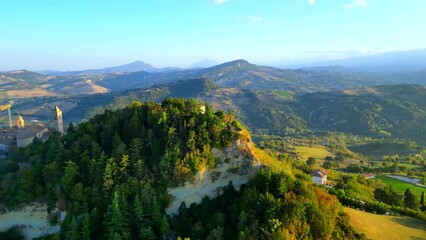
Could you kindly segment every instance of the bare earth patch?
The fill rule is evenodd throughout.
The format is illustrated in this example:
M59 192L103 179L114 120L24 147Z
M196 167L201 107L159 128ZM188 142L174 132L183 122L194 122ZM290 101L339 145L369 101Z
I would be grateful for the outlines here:
M14 90L10 90L6 92L9 97L27 98L32 97L54 96L56 96L56 94L45 90L40 88L36 88L34 89L30 89Z
M46 205L33 204L23 207L25 208L15 211L13 211L0 215L0 231L6 230L14 226L18 226L21 230L26 239L31 239L39 237L47 234L51 234L59 231L60 229L59 224L55 226L51 226L48 221L48 215Z

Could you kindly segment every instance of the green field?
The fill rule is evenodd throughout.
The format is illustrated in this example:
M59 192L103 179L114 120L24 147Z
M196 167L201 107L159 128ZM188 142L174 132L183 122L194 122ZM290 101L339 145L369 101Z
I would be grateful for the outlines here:
M273 93L278 96L284 98L293 98L293 94L288 91L282 90L274 90Z
M396 240L405 239L426 239L426 222L421 220L409 217L403 216L394 216L378 215L357 210L349 208L345 208L345 212L350 215L350 223L357 231L365 234L367 238L375 240L376 239Z
M412 149L408 148L405 144L395 143L367 143L369 144L364 144L348 146L349 149L354 152L359 153L365 156L366 157L371 158L376 160L380 160L383 159L383 156L388 155L407 155L415 153Z
M325 147L317 145L316 145L312 147L301 146L297 146L295 147L295 151L303 160L307 160L310 157L312 157L316 159L323 159L327 156L332 156L333 154L328 151Z
M398 166L403 166L409 169L417 168L421 168L422 167L421 165L417 165L408 163L398 163Z
M392 188L396 191L401 194L403 194L407 188L411 188L410 189L417 197L419 201L422 191L425 191L426 193L426 188L419 186L418 186L405 182L395 179L389 177L385 175L378 175L374 178L380 180L381 180L381 182L387 185L387 186L392 185Z

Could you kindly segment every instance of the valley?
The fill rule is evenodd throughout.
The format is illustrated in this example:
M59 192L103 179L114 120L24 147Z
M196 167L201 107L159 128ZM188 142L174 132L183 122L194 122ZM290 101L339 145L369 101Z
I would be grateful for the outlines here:
M1 184L12 188L1 188L6 197L0 198L2 209L24 207L38 199L47 204L47 218L59 221L58 216L49 209L56 208L67 213L59 230L55 224L50 236L90 236L97 232L109 238L126 235L120 228L109 230L103 229L119 214L137 218L143 229L137 229L135 224L122 220L131 234L140 238L154 238L159 235L184 236L200 239L217 234L233 239L237 237L230 229L239 229L240 233L258 237L268 235L252 229L269 229L279 236L294 236L304 234L316 237L332 238L338 234L346 239L375 238L383 233L373 233L359 225L360 218L367 217L345 207L351 207L370 212L408 215L425 220L421 200L424 188L390 178L386 174L412 178L424 181L426 143L423 136L426 131L426 87L421 85L398 84L376 85L382 81L366 81L346 75L336 75L342 85L337 84L330 73L314 74L300 70L282 70L254 65L240 60L205 69L171 69L151 72L107 73L100 71L76 72L66 76L60 73L52 77L19 71L22 86L12 84L8 77L10 89L25 87L23 90L8 90L2 102L13 101L12 110L14 117L19 113L31 124L50 124L51 110L58 105L63 111L65 125L70 126L66 135L49 139L46 143L36 142L27 150L19 149L11 151L0 167ZM328 224L330 232L314 227L318 222L304 222L312 228L301 228L284 220L290 206L297 205L296 201L304 202L328 217L321 224ZM251 202L255 199L266 201L277 201L278 215L271 216L251 211L250 204L268 204ZM312 185L309 174L316 169L327 170L329 189ZM253 227L244 222L235 221L246 214L253 219L258 214L270 220ZM97 229L84 225L97 214L95 204L108 214L93 221L99 224ZM8 122L7 112L1 112L0 119L5 126ZM409 230L412 236L423 235L424 229ZM31 168L16 171L15 161ZM60 182L61 192L53 192L52 186L56 185L53 181ZM414 203L400 201L405 195L414 197ZM88 193L89 190L104 194L102 199ZM88 231L78 234L72 229L77 226ZM135 210L130 211L122 207L112 208L117 205L122 206L132 205ZM373 179L364 179L364 174L376 174ZM83 217L75 215L83 209L88 209ZM271 220L284 227L271 228ZM206 214L219 217L206 221ZM146 222L145 212L150 214L150 223ZM283 195L290 205L280 202ZM98 176L94 171L95 167L104 175ZM381 191L393 197L383 198ZM234 201L242 201L249 205L239 205ZM395 235L401 238L406 237L402 232ZM199 141L212 141L204 146ZM331 84L319 80L322 76ZM51 178L43 178L44 174L50 174ZM320 207L324 200L329 205ZM41 188L34 187L34 183L40 184Z

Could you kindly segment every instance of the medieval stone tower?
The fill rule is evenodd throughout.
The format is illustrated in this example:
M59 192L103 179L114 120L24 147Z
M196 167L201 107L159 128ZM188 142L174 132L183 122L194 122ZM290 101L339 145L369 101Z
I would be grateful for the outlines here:
M62 111L58 108L60 107L56 106L55 107L53 115L53 128L54 128L60 132L60 133L64 133L63 122L62 115Z

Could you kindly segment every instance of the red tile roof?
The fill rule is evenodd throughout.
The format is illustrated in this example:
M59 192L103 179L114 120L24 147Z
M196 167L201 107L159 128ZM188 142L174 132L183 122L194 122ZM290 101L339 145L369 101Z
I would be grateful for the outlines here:
M327 176L327 173L325 171L319 170L315 170L311 172L312 177L313 176L322 178Z

